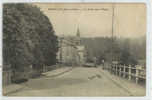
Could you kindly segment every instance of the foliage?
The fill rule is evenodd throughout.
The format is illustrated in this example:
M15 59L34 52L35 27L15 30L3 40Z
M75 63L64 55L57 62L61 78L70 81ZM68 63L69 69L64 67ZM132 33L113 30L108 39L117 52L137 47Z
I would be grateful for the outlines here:
M115 61L119 61L119 63L128 65L129 64L134 65L138 64L138 61L141 60L145 60L146 58L146 39L144 35L143 37L135 38L118 38L114 37L113 39L109 37L102 37L88 38L84 38L83 37L82 42L86 47L88 53L87 54L87 58L90 62L93 57L97 57L98 58L98 62L99 64L102 63L103 58L106 62L112 62L112 60Z
M13 69L18 70L25 70L23 69L32 64L35 69L41 69L43 65L52 65L56 63L56 54L58 50L58 46L57 37L54 32L53 27L48 18L41 12L39 8L30 4L4 4L3 15L3 63L6 64L11 64Z
M135 56L132 55L130 50L130 46L128 38L127 40L125 40L122 47L120 53L121 51L120 62L121 64L130 65L128 64L132 65L136 65L137 63L137 58L136 60Z

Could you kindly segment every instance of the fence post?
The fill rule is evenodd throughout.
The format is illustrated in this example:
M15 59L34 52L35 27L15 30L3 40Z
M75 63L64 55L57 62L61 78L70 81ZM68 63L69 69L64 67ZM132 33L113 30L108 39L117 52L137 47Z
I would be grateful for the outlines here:
M140 68L139 70L138 66L136 66L136 84L138 84L139 76L139 72Z
M113 74L115 74L115 65L114 63L113 70Z
M118 67L116 63L116 76L118 73L117 67Z
M131 80L131 65L129 65L128 70L129 70L128 73L129 77L128 80Z
M112 74L114 74L114 65L112 63Z
M115 74L116 68L115 70L116 66L115 63L113 69L113 74Z
M112 68L113 65L111 63L110 68L110 72L112 75L112 70L113 66Z
M126 67L124 63L123 70L123 78L125 78L126 74Z
M119 67L119 76L121 76L121 64Z

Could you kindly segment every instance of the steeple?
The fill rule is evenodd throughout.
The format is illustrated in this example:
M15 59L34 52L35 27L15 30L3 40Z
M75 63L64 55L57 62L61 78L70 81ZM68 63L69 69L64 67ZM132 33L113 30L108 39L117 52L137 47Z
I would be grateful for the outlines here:
M76 35L78 36L76 37L80 37L80 33L79 28L78 26L77 33Z
M76 35L77 39L77 45L80 45L81 44L81 40L79 27L78 27Z

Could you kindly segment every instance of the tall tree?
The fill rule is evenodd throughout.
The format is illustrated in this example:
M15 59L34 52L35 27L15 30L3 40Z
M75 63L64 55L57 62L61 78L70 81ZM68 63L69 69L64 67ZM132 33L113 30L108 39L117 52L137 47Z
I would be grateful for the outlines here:
M40 9L33 5L29 4L4 4L3 15L3 59L4 57L3 63L6 64L11 64L12 68L16 70L20 70L18 69L24 70L24 68L32 64L35 69L39 69L44 65L51 65L56 64L56 54L58 50L58 46L57 37L50 21L40 10Z

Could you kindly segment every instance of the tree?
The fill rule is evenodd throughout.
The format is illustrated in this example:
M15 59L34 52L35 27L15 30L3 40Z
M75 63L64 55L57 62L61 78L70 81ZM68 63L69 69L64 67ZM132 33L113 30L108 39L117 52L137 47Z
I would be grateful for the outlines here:
M34 69L38 70L42 68L43 65L51 65L56 64L56 54L58 50L58 46L57 37L54 30L52 25L48 18L41 12L39 8L30 4L4 4L3 15L3 59L4 57L3 63L6 64L11 64L13 70L19 70L17 71L23 70L30 65L33 65Z
M145 58L145 38L143 39L138 38L133 40L128 38L120 38L114 37L112 42L112 38L110 37L95 37L94 39L90 38L82 38L82 43L87 47L86 49L88 53L87 56L89 60L94 57L94 56L98 58L100 64L103 59L107 62L111 63L113 59L113 61L117 61L121 63L121 64L125 64L127 65L131 64L132 65L136 65L138 63L138 59ZM140 44L137 42L141 41L141 43ZM141 40L138 40L139 39Z
M123 44L123 47L121 49L121 53L120 60L121 64L130 65L136 65L137 63L137 58L136 60L135 56L132 55L130 51L130 46L129 39L126 39Z

